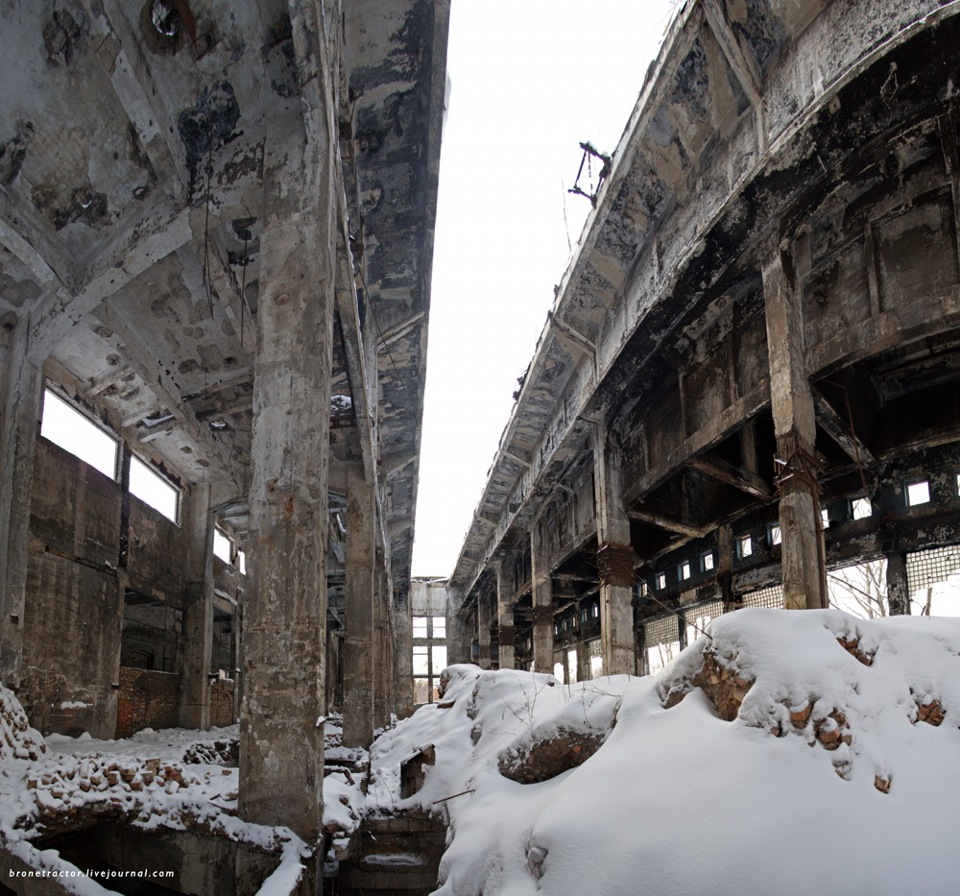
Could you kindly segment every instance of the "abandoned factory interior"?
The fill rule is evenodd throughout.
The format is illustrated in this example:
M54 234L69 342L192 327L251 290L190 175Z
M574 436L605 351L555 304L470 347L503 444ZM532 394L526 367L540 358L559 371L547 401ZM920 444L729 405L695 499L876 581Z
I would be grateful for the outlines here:
M910 780L872 757L868 676L890 666L925 677L894 700L914 732L960 714L956 670L917 647L908 616L931 622L929 651L960 649L955 593L960 563L960 3L948 0L693 0L680 1L615 151L583 150L600 171L584 231L560 282L453 570L412 577L433 251L446 97L449 0L4 0L0 35L0 893L285 894L623 892L569 859L559 827L494 801L496 794L556 793L616 751L641 717L723 720L831 755L823 786L856 788L889 806ZM652 892L810 892L729 875L723 884L673 876L682 854L651 847L644 859ZM793 694L782 669L834 668L814 658L828 647L864 681L837 697L822 683ZM580 785L551 817L575 819L584 801L619 789ZM960 868L947 862L926 892L953 892ZM125 870L168 875L148 884L95 877ZM756 639L783 651L773 666ZM875 893L892 879L879 861Z

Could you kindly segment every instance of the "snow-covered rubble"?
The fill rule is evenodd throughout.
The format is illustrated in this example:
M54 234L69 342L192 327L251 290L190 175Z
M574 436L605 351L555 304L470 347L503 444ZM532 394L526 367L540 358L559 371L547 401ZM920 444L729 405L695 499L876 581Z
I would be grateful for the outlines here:
M262 896L285 896L293 890L302 874L306 845L288 828L253 825L236 818L237 769L224 767L237 735L236 727L203 732L174 729L162 731L144 730L126 740L97 741L86 735L74 738L53 735L46 740L30 726L20 704L9 690L0 689L0 838L7 850L33 868L57 873L66 890L86 896L100 896L110 892L94 880L82 876L52 848L38 848L33 841L59 832L84 828L100 820L122 821L145 829L204 830L278 856L278 866L261 888Z
M960 853L953 844L960 820L960 619L913 617L864 621L835 610L796 612L746 609L715 619L703 636L655 678L616 676L565 686L551 676L512 671L484 672L474 666L450 666L442 702L422 708L376 740L369 754L341 746L338 717L327 720L324 825L341 860L365 817L407 813L440 816L449 826L438 896L687 894L808 896L809 892L869 894L960 893ZM64 860L30 842L76 813L107 812L147 828L201 828L282 853L282 862L261 893L290 893L301 872L305 845L288 830L247 824L236 817L237 771L225 766L236 730L143 732L123 742L50 737L45 745L8 692L0 692L0 831L8 849L35 867L58 868ZM65 881L74 892L101 896L105 891L92 880L70 878Z
M442 896L553 894L720 894L899 893L950 894L960 891L960 856L953 843L960 821L960 619L909 618L863 621L834 610L798 612L746 609L713 621L708 632L656 678L613 677L564 687L550 676L508 671L482 672L474 666L453 666L443 703L423 708L373 744L374 781L369 798L385 809L412 809L447 813L451 839L441 867ZM544 778L528 785L503 777L503 764L570 730L601 741L595 753L563 770L545 753ZM402 761L428 743L437 755L418 794L401 801L397 771Z

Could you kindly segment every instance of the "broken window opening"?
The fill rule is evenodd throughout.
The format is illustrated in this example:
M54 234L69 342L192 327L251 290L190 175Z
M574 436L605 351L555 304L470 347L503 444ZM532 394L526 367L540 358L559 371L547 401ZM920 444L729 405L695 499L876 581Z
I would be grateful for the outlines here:
M782 543L782 536L781 527L777 524L772 524L768 530L768 540L771 547L779 545Z
M931 498L928 480L924 479L906 483L906 487L907 507L913 507L918 506L930 502Z
M214 529L213 538L213 555L229 565L231 559L231 550L232 546L229 538L218 529Z
M112 479L116 482L119 440L91 419L80 410L57 395L49 389L44 389L41 423L41 436L52 442Z
M753 548L752 537L749 535L742 535L737 540L737 555L742 559L752 556L753 552Z
M179 490L157 472L135 456L131 456L129 487L130 493L146 503L174 523L178 523Z
M590 676L592 680L603 676L603 659L600 639L595 639L587 642L590 660Z
M713 551L711 550L701 554L701 567L703 572L707 572L712 571L715 567L715 559Z
M445 643L436 643L446 638L446 616L412 616L412 638L420 643L413 644L412 653L414 684L414 703L419 704L439 701L439 690L440 676L447 663L447 648ZM479 644L474 645L479 651Z
M851 503L851 512L853 520L858 520L871 517L873 513L872 503L869 498L865 497L855 498Z

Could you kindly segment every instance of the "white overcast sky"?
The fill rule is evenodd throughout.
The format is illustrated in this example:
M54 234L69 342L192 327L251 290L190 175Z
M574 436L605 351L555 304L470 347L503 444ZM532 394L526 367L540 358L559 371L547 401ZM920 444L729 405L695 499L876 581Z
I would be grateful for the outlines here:
M574 184L581 159L580 141L590 141L600 152L613 153L677 3L669 0L452 0L447 69L451 88L441 152L440 189L433 271L426 391L413 575L447 576L451 574L511 410L518 379L526 369L569 258L568 240L575 247L590 206L587 199L564 192Z

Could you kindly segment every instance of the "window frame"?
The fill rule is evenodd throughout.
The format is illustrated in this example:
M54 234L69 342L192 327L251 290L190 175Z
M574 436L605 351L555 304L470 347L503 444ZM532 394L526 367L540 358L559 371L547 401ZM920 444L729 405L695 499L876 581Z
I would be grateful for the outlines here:
M145 474L153 477L162 485L166 486L173 493L174 501L173 517L169 516L164 510L158 507L145 497L133 491L128 478L127 487L129 494L156 511L175 525L179 526L182 497L182 489L154 466L133 452L130 452L130 479L132 479L132 472L134 464L138 464ZM232 556L233 544L230 540Z
M123 441L119 434L109 428L85 407L70 399L66 394L47 383L43 387L41 401L39 435L43 438L115 482L119 482L123 453ZM79 418L79 422L98 432L111 441L114 445L113 472L108 472L93 462L80 455L70 446L59 441L44 432L44 420L48 407L47 399L49 395L54 401Z

